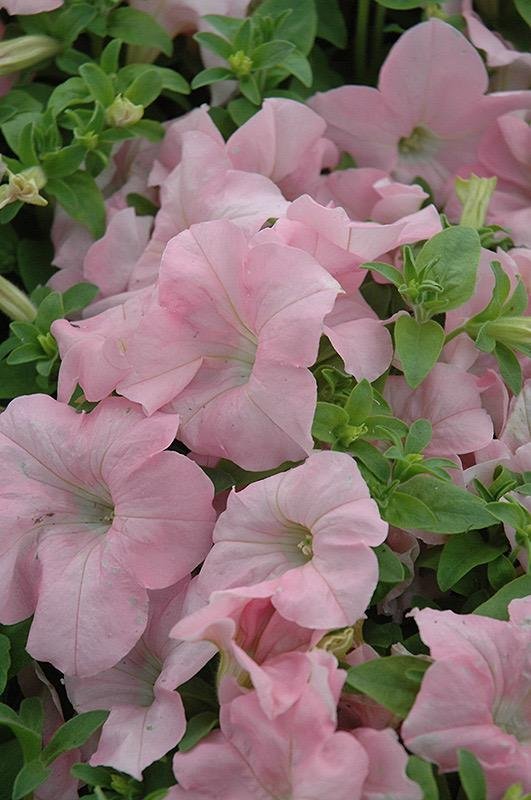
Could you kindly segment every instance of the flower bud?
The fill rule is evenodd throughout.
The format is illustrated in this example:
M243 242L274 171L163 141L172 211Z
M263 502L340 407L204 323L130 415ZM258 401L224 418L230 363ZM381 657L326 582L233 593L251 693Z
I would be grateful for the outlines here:
M46 178L43 170L39 167L35 166L27 169L19 173L13 173L8 170L9 179L7 184L0 187L0 209L14 202L21 202L39 206L45 206L49 203L45 198L40 195L40 190L46 183Z
M61 43L51 37L43 35L29 35L6 40L0 42L0 77L37 64L46 59L54 56L61 50Z
M512 349L519 349L523 348L527 349L531 347L531 317L503 317L490 321L485 324L484 328L486 335Z
M118 94L111 105L106 109L105 116L105 120L110 127L122 128L130 126L142 119L144 112L144 107L133 103L127 98L120 94Z
M229 56L228 61L237 78L241 78L249 75L252 69L253 63L250 57L241 50Z
M4 277L0 276L0 310L7 316L14 321L27 322L31 322L36 318L37 310L25 293Z
M472 174L468 179L456 178L455 185L456 194L462 205L462 212L459 224L477 229L483 228L485 222L489 203L497 182L497 177L486 178L482 178Z

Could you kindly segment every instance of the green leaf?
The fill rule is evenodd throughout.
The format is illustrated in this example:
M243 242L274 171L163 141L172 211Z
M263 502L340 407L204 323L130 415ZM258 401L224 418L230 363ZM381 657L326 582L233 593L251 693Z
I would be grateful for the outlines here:
M63 293L62 299L65 315L81 310L91 303L95 298L98 293L99 289L96 285L88 283L80 283L73 286Z
M71 77L55 88L50 96L47 107L57 116L65 109L72 105L85 104L91 102L91 96L87 86L81 77Z
M8 679L14 677L20 670L24 666L32 660L25 648L31 622L31 618L12 625L0 625L0 633L10 641L10 666L8 675Z
M391 656L375 659L349 668L346 681L346 685L350 688L367 695L402 719L407 716L414 702L422 681L424 674L431 664L429 660L412 656Z
M12 793L12 800L22 800L45 781L51 773L50 768L46 767L38 758L25 764L20 771L17 776L14 783Z
M160 122L151 119L143 118L138 122L128 127L128 130L135 135L145 138L153 142L160 142L164 137L165 131L163 126Z
M494 351L494 355L497 361L501 375L504 381L514 394L517 395L521 392L523 382L521 365L516 356L510 349L501 343L497 341Z
M188 722L186 731L178 746L181 752L186 752L194 747L198 742L209 734L214 728L218 726L218 714L210 711L205 711L191 718Z
M436 262L425 272L424 277L441 285L444 289L436 298L423 305L433 313L444 312L462 305L470 298L474 292L481 249L479 234L473 229L460 226L452 226L431 238L422 248L416 259L416 267L418 274L432 262Z
M109 715L109 711L96 710L79 714L68 721L57 730L43 751L43 758L47 766L62 754L82 746L90 737L93 733L101 727Z
M401 582L405 576L403 564L389 546L384 543L373 549L378 559L379 573L379 581L394 584Z
M340 49L344 49L347 45L347 28L338 0L315 0L315 4L317 12L318 18L317 37L326 40Z
M97 17L98 11L92 3L75 3L77 4L65 8L54 18L53 29L53 34L64 42L70 44L74 42L83 30L87 28L93 20Z
M274 40L260 45L251 52L250 56L253 63L253 70L268 69L279 65L294 51L295 46L290 42L279 40Z
M156 48L162 51L165 55L171 56L173 47L171 38L165 30L159 25L151 14L129 7L121 7L116 9L109 14L107 32L109 36L120 39L129 44Z
M462 786L466 794L467 800L485 800L486 796L486 782L482 767L474 754L469 751L464 749L458 750L459 767L458 771Z
M334 432L339 426L348 424L348 416L345 410L331 403L323 402L317 402L315 414L312 429L312 435L319 440L331 444L335 443L337 437Z
M436 524L436 520L434 515L427 504L420 499L400 491L394 491L390 497L386 505L380 508L382 515L386 521L399 528L406 529L432 530Z
M504 620L509 620L508 606L513 599L525 597L531 595L531 575L525 575L520 576L504 586L499 590L490 598L475 609L473 613L493 618Z
M252 103L259 105L261 101L261 93L256 78L251 73L250 75L244 76L239 80L239 87L242 94Z
M223 37L213 33L207 32L201 32L194 34L193 38L201 45L202 45L217 55L226 60L228 60L229 56L233 53L234 49L233 45Z
M531 520L531 515L528 511L518 504L511 502L506 502L501 501L497 502L492 502L487 504L487 508L492 515L504 523L516 529L524 529Z
M252 103L245 98L241 97L229 102L227 108L232 119L239 128L241 126L246 122L259 110L258 106Z
M25 365L17 365L10 366L4 361L0 361L0 398L5 399L9 399L21 395L26 395L36 393L39 389L35 381L35 375L31 373Z
M514 4L517 10L528 26L531 26L531 0L514 0Z
M15 712L11 708L4 704L0 703L0 725L9 728L18 741L22 750L25 762L31 761L39 756L41 749L41 736L34 730L23 723Z
M348 421L354 425L358 425L364 422L371 413L373 406L373 392L370 383L364 379L357 384L351 392L345 404L344 409L348 416Z
M304 55L308 54L313 45L317 30L317 14L314 0L264 0L258 7L254 13L254 17L279 16L288 10L292 12L283 17L275 32L275 37L293 43Z
M1 125L2 132L9 146L16 154L20 156L21 145L24 149L24 143L23 134L28 125L39 120L41 116L38 112L23 112Z
M93 99L105 108L111 105L115 96L114 88L110 77L101 67L94 63L85 63L79 69L80 74L88 88Z
M364 465L379 481L385 484L389 479L391 467L389 462L376 447L363 440L356 440L349 445L348 452Z
M439 792L436 780L433 773L433 765L425 761L421 758L417 756L411 755L408 760L406 771L407 776L421 787L423 794L423 800L439 800Z
M192 89L196 89L220 81L228 79L234 79L234 75L231 70L223 67L214 67L203 70L196 75L191 82Z
M11 738L0 744L0 800L11 800L12 788L17 774L23 765L23 757L18 742L16 738Z
M119 60L122 43L118 38L108 43L103 50L100 59L100 66L106 73L111 75L118 72L119 68Z
M309 61L304 54L297 49L284 58L280 66L284 68L297 79L306 87L311 87L313 80L313 74L312 67Z
M11 663L10 654L10 641L8 637L0 633L0 694L2 694L7 683Z
M432 434L432 426L428 419L419 418L412 423L409 429L404 446L404 451L406 455L420 453L424 450L431 440Z
M162 88L182 94L190 94L190 87L187 81L179 73L172 69L155 65L149 65L149 71L155 71L162 81ZM119 91L125 92L132 82L146 70L146 65L142 64L131 64L120 69L117 78L117 84Z
M128 193L126 199L127 205L134 208L136 216L155 216L159 209L158 206L149 199L137 193Z
M91 786L99 786L105 788L112 788L112 774L108 768L100 767L92 767L87 764L81 763L77 763L72 766L70 771L72 776Z
M426 530L438 533L461 533L470 529L480 529L492 525L494 518L488 511L485 502L478 497L448 481L444 481L427 475L417 475L400 485L400 492L424 503L434 515L434 520Z
M46 185L46 191L55 197L69 215L77 221L87 226L96 239L101 238L105 231L105 208L101 192L92 177L86 172L79 171L65 178L51 178Z
M394 331L396 350L402 366L406 381L411 388L416 388L427 377L440 355L445 339L443 327L433 320L421 323L409 316L404 315L399 317L395 324Z
M39 305L36 318L34 323L41 333L47 333L52 323L56 320L64 317L64 309L61 295L57 292L50 292Z
M154 69L146 67L133 81L124 94L131 102L145 107L150 105L161 93L163 86L163 81L161 75Z
M19 710L19 716L24 725L33 730L40 735L42 735L44 716L43 704L41 698L36 696L33 696L22 700Z
M398 269L388 264L381 262L367 262L361 265L361 268L376 272L386 278L397 287L404 284L404 276Z
M515 579L516 575L516 570L509 558L504 555L500 555L498 558L488 564L487 573L488 580L493 589L497 591L503 587L511 581Z
M10 365L26 364L41 359L46 358L46 355L38 343L29 342L13 349L9 355L7 356L6 363Z
M494 545L484 541L480 533L475 530L465 533L452 536L444 545L439 562L437 573L437 580L441 591L447 591L464 576L477 566L493 561L504 552L507 546L505 542L499 545Z
M61 149L55 152L45 154L41 159L42 166L45 172L48 177L65 177L72 174L79 168L83 161L85 156L85 148L79 144L72 144Z
M49 241L38 241L30 239L20 239L18 243L16 255L19 273L23 282L26 291L30 293L39 285L44 285L54 272L51 264L53 256L53 247Z
M210 24L226 38L231 41L233 41L241 27L244 25L244 20L240 18L235 18L222 15L208 14L203 16L203 19Z

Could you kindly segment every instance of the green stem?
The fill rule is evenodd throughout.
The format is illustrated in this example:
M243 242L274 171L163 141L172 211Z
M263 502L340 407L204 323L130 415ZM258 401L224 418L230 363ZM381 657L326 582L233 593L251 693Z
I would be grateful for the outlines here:
M384 22L385 24L386 11L385 7L377 3L374 24L372 30L371 59L372 71L374 78L377 78L382 58L383 32Z
M367 46L370 6L370 0L358 0L358 8L356 24L355 45L355 71L356 79L359 84L365 83L365 79L367 63Z
M464 332L465 332L465 326L459 326L459 327L455 329L450 333L446 335L444 344L446 345L447 344L459 335Z

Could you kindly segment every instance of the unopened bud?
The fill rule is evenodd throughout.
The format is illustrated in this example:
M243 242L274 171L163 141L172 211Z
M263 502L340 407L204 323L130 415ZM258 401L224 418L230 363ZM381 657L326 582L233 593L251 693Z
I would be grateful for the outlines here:
M122 128L131 126L142 119L144 112L144 107L133 103L127 98L120 94L118 94L110 106L106 109L105 116L105 120L110 127Z
M531 794L527 793L524 794L522 784L513 784L508 788L503 796L502 800L531 800Z
M0 275L0 310L13 321L27 322L31 322L36 318L37 310L27 295L16 286Z
M36 166L15 174L8 170L8 183L0 187L0 209L14 202L21 202L39 206L45 206L49 203L44 197L40 195L40 190L46 183L46 177L42 169Z
M6 40L0 42L0 76L8 75L19 70L33 66L48 58L55 56L61 50L61 43L51 37L43 35L29 35Z
M455 185L455 190L458 198L462 205L462 212L460 222L461 225L479 229L484 226L487 214L488 207L497 182L497 177L486 178L482 178L472 174L468 179L456 178Z
M531 347L531 317L503 317L487 322L484 326L484 331L486 335L510 348L518 350L523 347L526 350Z
M333 654L338 660L342 660L346 655L354 647L354 628L350 626L345 628L330 632L321 639L317 645L317 647Z
M241 78L249 75L252 69L253 63L250 57L240 50L229 56L228 61L233 71L238 78Z

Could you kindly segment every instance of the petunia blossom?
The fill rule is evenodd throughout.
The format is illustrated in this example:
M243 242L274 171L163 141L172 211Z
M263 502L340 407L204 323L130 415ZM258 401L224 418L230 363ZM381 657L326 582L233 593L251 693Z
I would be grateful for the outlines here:
M305 192L309 192L318 181L322 169L336 166L339 156L336 146L323 136L327 126L326 122L307 105L289 99L269 98L264 101L262 108L230 136L226 146L227 154L236 168L265 175L278 185L287 199L294 199Z
M177 687L194 676L214 654L214 647L208 643L188 643L169 638L169 632L182 615L184 602L190 579L185 578L179 583L165 589L149 592L149 613L147 627L140 639L129 653L110 669L87 678L66 678L66 687L70 700L79 712L105 708L110 710L110 714L102 729L97 749L90 758L90 765L108 765L142 780L142 770L154 761L162 757L180 741L186 728L184 708Z
M199 130L182 133L182 159L163 181L160 191L160 209L156 215L153 234L130 279L130 289L140 288L154 282L157 277L163 250L170 239L193 224L224 218L232 220L247 233L256 233L269 218L284 215L288 204L278 188L267 178L261 175L234 169L221 144L210 135Z
M422 639L429 647L434 662L427 671L413 707L402 725L402 735L407 747L415 753L438 764L443 773L456 770L458 763L458 753L461 748L469 750L479 759L486 775L488 800L499 800L510 785L520 783L525 794L531 790L531 629L527 625L487 618L477 615L457 615L452 612L425 609L414 613Z
M308 658L309 650L319 642L325 631L310 630L282 617L273 604L272 597L278 585L276 581L265 581L255 585L213 592L206 607L197 590L197 585L191 585L200 606L176 624L169 635L190 642L209 641L220 651L221 657L218 678L218 692L222 702L227 702L253 686L265 714L272 718L286 711L298 699L311 671L311 662Z
M208 550L213 524L212 485L201 469L183 455L164 451L175 437L179 419L169 414L156 414L148 420L139 408L122 398L109 398L87 415L43 395L16 398L0 416L0 443L4 511L1 528L1 567L0 620L9 624L34 614L27 647L34 659L51 662L68 675L88 676L112 666L134 646L147 626L148 589L164 588L185 576L202 560Z
M316 383L307 369L315 360L324 316L330 311L340 287L333 278L303 251L276 243L256 243L229 221L221 220L197 225L175 237L166 248L161 264L159 299L161 307L146 314L127 346L127 357L133 369L117 386L118 392L142 404L148 414L162 407L181 414L180 439L196 453L231 459L247 470L273 469L285 460L300 460L312 450L311 428L316 400Z
M529 126L529 115L515 113L503 115L487 131L480 144L478 151L478 159L487 174L497 176L497 183L489 205L487 218L489 222L501 225L509 230L516 245L531 246L531 235L529 231L531 224L531 130Z
M493 424L487 412L482 408L480 392L474 376L449 364L438 363L433 368L427 378L414 390L409 387L402 376L392 376L388 378L384 391L385 398L392 408L395 415L409 424L419 418L426 418L432 423L432 439L425 452L440 456L452 456L456 454L465 454L485 446L493 439Z
M174 771L180 785L170 791L169 800L180 800L189 797L204 800L268 800L281 797L297 797L318 800L325 797L333 797L337 800L360 800L363 783L369 771L367 754L361 744L349 733L336 730L335 706L345 673L337 669L335 658L323 651L315 652L313 674L301 688L300 700L289 709L272 720L262 711L256 692L241 696L222 706L220 716L221 730L211 734L190 752L177 754L174 758Z
M354 460L347 454L322 451L311 455L303 465L254 483L229 496L226 509L217 520L214 532L214 546L205 560L198 581L198 590L207 596L214 590L255 584L265 580L278 579L271 601L283 617L308 628L337 628L353 624L363 615L378 581L377 558L369 547L381 544L387 535L388 525L382 519Z
M486 95L489 78L480 56L472 45L453 27L435 18L406 30L394 46L381 69L377 89L365 86L344 86L315 96L309 104L330 124L325 134L353 156L359 166L371 166L390 172L398 181L411 182L418 176L427 181L438 200L444 199L446 181L462 164L474 162L480 137L490 122L505 112L531 106L531 92L511 92Z
M174 771L180 786L170 789L169 800L184 800L189 797L195 800L268 800L283 797L319 800L332 797L336 800L383 800L391 796L400 800L420 800L422 794L419 787L405 775L407 755L393 731L378 731L362 728L351 732L336 730L336 707L345 672L337 669L334 656L316 650L313 655L313 669L297 703L273 720L264 715L255 692L241 696L222 706L220 716L221 730L211 734L190 752L177 754L174 758Z

